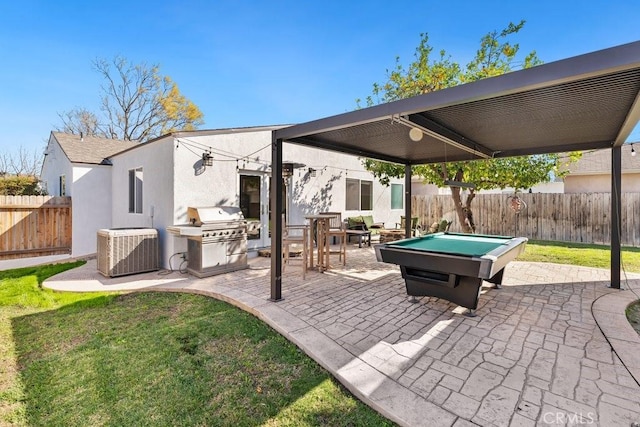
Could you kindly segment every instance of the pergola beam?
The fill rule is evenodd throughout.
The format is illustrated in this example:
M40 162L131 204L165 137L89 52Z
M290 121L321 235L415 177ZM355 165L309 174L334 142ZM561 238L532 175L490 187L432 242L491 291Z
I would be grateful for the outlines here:
M453 147L463 150L480 158L487 159L492 158L494 154L491 150L484 146L468 139L447 128L432 121L419 114L413 114L406 117L399 116L397 120L409 127L414 126L426 134L435 138Z

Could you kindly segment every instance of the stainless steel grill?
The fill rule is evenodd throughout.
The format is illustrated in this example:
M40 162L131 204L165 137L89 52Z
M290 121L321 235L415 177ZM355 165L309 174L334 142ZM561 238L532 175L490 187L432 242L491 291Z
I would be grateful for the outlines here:
M212 207L189 207L187 211L189 225L178 225L166 228L168 231L188 238L188 252L187 271L198 277L206 277L247 268L247 225L240 208L227 206L216 206Z

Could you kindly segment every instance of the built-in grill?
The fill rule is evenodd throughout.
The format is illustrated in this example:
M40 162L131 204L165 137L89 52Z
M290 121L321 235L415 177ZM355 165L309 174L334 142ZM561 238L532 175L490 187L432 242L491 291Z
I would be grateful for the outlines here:
M166 228L168 231L188 238L188 254L187 271L198 277L205 277L247 268L247 224L239 207L221 206L213 207L189 207L187 211L189 225L178 225Z

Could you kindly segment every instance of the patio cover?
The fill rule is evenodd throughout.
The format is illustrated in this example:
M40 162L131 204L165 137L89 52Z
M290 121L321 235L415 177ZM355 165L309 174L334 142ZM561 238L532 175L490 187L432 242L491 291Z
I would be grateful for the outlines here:
M401 164L405 164L405 217L411 217L410 165L452 161L459 161L607 148L612 148L611 287L620 288L620 148L640 119L640 41L631 43L414 97L279 129L273 132L272 165L273 176L282 176L282 142L293 143ZM272 222L275 226L272 236L272 257L271 300L281 300L282 181L274 180L271 196ZM421 129L422 139L413 141L409 135L412 128Z

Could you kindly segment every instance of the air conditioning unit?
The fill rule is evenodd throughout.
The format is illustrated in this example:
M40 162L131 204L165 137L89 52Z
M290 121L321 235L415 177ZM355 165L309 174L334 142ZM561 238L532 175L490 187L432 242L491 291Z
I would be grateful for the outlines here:
M159 269L159 255L158 234L156 229L148 228L124 228L122 229L102 229L97 231L97 267L99 272L105 276L113 277L157 270Z

